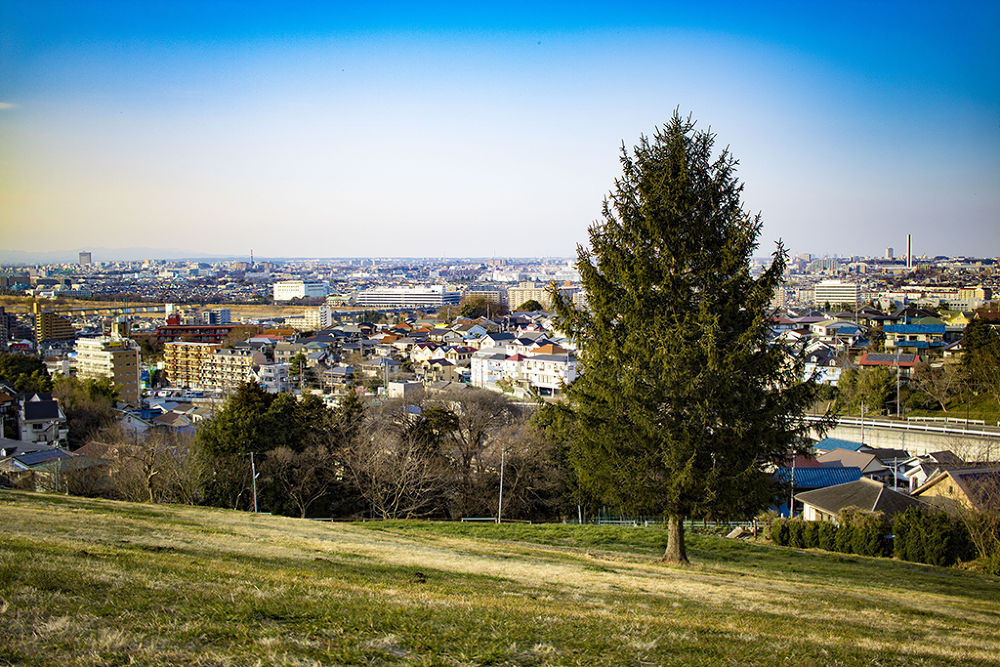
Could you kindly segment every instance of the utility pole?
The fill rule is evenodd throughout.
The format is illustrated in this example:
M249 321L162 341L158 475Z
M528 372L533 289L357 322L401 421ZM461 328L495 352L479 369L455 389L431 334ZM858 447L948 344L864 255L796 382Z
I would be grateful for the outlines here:
M861 401L861 444L864 445L864 407L865 409L864 401Z
M896 351L896 417L899 418L899 349L897 346Z
M789 519L793 518L794 508L794 486L795 464L795 454L793 451L792 455L791 478L791 485L789 503Z
M501 463L500 474L499 497L497 517L496 523L500 525L501 521L503 500L503 487L505 463L505 448L501 445Z
M257 481L258 475L256 472L255 465L254 452L250 453L252 476L253 499L254 503L254 513L258 513L257 485Z

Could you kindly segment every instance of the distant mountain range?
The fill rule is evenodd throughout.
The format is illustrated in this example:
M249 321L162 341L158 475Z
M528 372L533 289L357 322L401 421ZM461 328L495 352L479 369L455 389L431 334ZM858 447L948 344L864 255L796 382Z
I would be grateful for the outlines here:
M91 252L93 263L120 261L157 260L239 261L249 259L248 254L215 254L179 249L139 247L117 248L93 247L73 250L27 251L0 249L0 264L11 265L21 265L77 263L79 252ZM254 255L255 261L269 261L276 262L312 259L371 259L371 257L327 257L305 256L277 256L267 257ZM459 259L486 262L497 257L456 256L447 257L380 257L381 260L427 260L444 261L450 259ZM556 261L564 261L574 258L549 256L539 257L503 257L510 261L533 261L542 259Z
M223 260L242 258L243 256L211 254L178 249L141 247L113 248L94 247L74 250L27 251L0 249L0 264L40 264L73 263L78 261L79 252L91 252L94 263L113 261L130 261L150 259L158 260L189 259L205 260L209 258Z

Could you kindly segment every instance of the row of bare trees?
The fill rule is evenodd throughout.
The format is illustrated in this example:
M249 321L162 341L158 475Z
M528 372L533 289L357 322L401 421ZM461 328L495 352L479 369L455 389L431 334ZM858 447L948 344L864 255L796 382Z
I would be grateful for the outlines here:
M572 504L562 446L532 422L530 413L496 393L471 389L404 400L386 400L369 404L356 393L349 393L336 410L329 409L313 396L299 401L288 395L273 396L250 384L241 388L212 419L200 424L195 437L154 434L140 441L116 428L105 432L89 453L108 463L76 476L72 492L138 501L204 504L240 509L253 509L255 485L259 510L296 516L404 518L423 517L447 518L497 516L500 499L500 474L503 467L503 517L546 520L561 517Z

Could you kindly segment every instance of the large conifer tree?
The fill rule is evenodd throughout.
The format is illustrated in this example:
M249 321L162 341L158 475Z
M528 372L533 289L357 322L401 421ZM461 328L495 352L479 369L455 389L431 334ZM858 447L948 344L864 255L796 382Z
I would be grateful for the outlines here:
M750 263L762 225L760 216L746 213L741 204L742 185L735 176L736 160L725 150L713 157L714 135L675 113L666 126L640 141L630 154L622 145L622 174L603 206L602 217L590 227L590 248L578 247L578 264L590 311L577 311L563 301L557 305L563 328L580 346L581 375L568 389L575 421L569 456L583 487L601 501L632 512L662 514L668 522L669 538L664 561L687 563L682 520L687 516L725 517L749 514L766 505L774 492L765 466L786 456L788 446L806 430L798 418L815 397L815 384L801 381L801 371L781 349L767 345L767 309L785 268L786 254L779 241L770 268L757 278L751 277Z

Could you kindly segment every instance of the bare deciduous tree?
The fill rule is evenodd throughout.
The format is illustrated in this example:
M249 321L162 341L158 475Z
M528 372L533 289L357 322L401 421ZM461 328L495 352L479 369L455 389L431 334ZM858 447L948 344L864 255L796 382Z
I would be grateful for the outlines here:
M542 430L530 424L519 422L503 428L496 433L484 455L485 462L495 471L499 472L502 454L504 467L503 494L503 517L524 519L551 518L559 512L559 501L565 495L569 472L567 466L558 461L558 444L546 436ZM495 510L498 503L498 493L492 500Z
M909 383L916 390L925 394L937 402L943 411L947 413L947 402L954 398L963 385L964 377L958 365L947 363L939 365L933 365L923 360L915 367Z
M369 437L360 437L348 451L345 460L349 471L362 496L371 506L374 513L383 519L424 517L436 510L446 472L439 459L411 432L386 426L372 430Z
M496 474L496 468L483 455L492 437L502 428L515 422L520 416L520 410L502 395L484 390L447 393L431 400L427 404L443 407L457 418L456 426L446 435L444 452L457 476L456 495L452 513L457 516L467 516L495 510L492 494L487 492L489 479Z
M322 445L312 445L297 453L288 447L279 447L269 452L262 467L262 474L268 475L273 483L292 501L299 512L301 518L305 518L311 506L326 495L336 485L336 459L328 448Z

